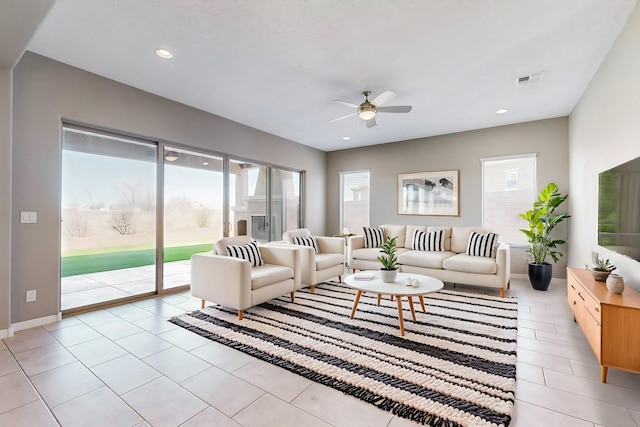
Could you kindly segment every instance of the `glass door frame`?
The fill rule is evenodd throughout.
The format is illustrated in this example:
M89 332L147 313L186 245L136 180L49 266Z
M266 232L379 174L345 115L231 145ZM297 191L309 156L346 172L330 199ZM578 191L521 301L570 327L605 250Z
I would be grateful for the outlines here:
M64 119L61 123L61 138L65 127L87 132L100 134L110 137L122 138L155 146L156 150L156 171L155 184L156 188L155 239L155 291L150 291L105 302L100 302L76 308L61 310L64 315L73 314L117 304L125 303L157 295L164 295L184 291L189 285L177 286L172 288L164 289L162 281L164 277L164 246L165 242L164 227L165 214L164 209L164 185L165 173L164 168L165 162L164 155L165 147L178 148L209 156L214 156L222 159L223 206L222 213L223 228L222 233L224 237L228 237L231 231L230 216L230 161L242 161L266 168L266 216L271 219L272 203L271 175L274 168L299 173L299 181L298 228L303 227L306 222L306 171L285 167L193 146L164 140L143 137L102 128L98 126L89 126ZM268 220L266 234L270 241L272 236L271 225L271 220ZM62 225L58 234L62 240ZM58 285L60 290L62 281L60 275ZM60 209L62 209L62 199L60 199Z

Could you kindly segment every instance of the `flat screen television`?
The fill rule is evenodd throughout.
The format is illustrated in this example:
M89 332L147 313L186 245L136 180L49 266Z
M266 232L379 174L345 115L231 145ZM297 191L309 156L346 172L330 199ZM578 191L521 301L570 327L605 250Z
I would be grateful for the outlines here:
M599 245L636 260L640 261L640 157L603 172L599 174L598 221L598 241Z

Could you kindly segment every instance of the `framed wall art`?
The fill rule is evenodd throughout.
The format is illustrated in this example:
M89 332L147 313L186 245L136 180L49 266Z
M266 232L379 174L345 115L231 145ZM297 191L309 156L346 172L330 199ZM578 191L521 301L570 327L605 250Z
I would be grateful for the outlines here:
M459 170L442 171L407 173L398 175L397 200L397 206L398 214L413 215L454 216L459 216Z

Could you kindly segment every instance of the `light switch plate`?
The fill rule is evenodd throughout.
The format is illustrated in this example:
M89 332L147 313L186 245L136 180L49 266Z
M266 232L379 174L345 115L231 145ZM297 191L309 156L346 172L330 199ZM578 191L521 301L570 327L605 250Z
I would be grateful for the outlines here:
M21 223L37 223L37 213L35 212L21 212Z

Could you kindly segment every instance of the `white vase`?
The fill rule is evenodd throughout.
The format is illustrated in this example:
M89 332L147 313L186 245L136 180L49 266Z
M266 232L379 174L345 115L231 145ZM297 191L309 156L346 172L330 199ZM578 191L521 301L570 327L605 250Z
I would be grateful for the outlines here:
M390 270L380 269L380 273L382 281L386 283L394 283L397 277L397 274L398 270L396 269Z
M606 284L607 288L610 292L618 294L622 294L624 290L624 282L622 277L616 274L610 274L606 280Z

